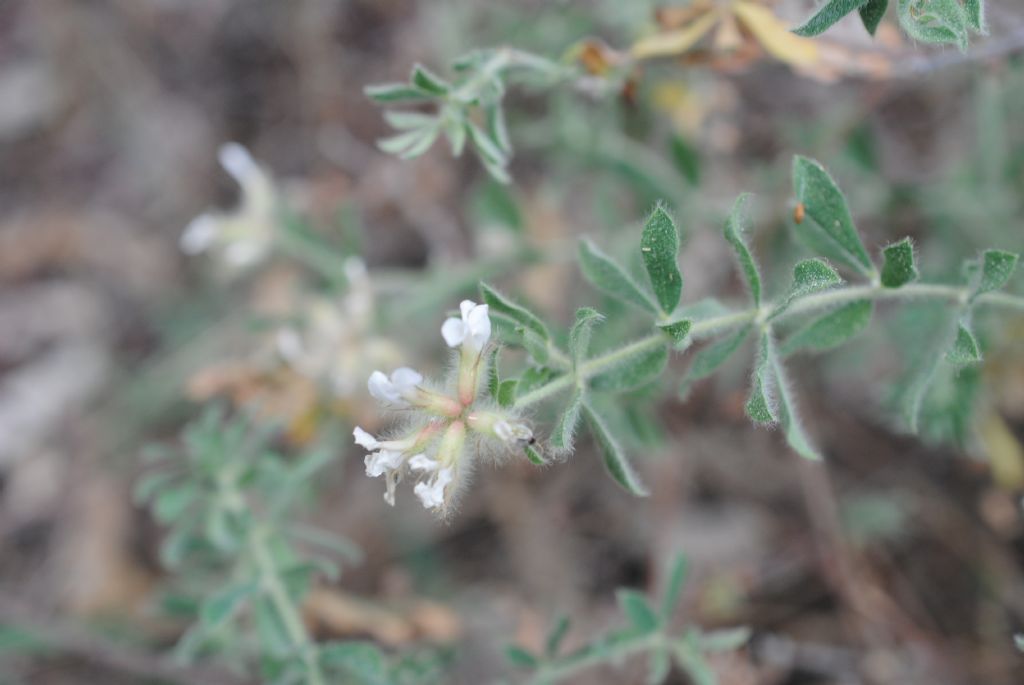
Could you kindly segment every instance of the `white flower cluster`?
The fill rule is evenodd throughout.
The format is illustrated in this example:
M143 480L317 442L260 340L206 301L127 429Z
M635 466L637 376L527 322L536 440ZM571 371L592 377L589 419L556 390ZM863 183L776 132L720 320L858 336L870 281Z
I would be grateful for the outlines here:
M236 143L227 143L218 150L218 158L222 167L240 185L241 195L238 207L230 212L205 212L189 222L178 243L183 252L190 255L213 251L229 271L240 271L261 261L268 255L272 246L278 207L278 195L271 176L256 163L247 149Z
M479 383L484 365L484 351L491 337L491 324L487 305L465 300L460 305L460 317L447 319L440 330L447 346L461 350L455 382L457 398L427 387L421 374L408 367L397 368L390 375L374 370L368 381L369 392L386 407L420 413L418 428L402 438L391 440L380 440L358 426L353 431L355 442L370 452L365 458L366 474L371 477L384 476L386 482L385 501L394 505L395 486L407 472L420 478L413 490L426 509L447 511L459 487L468 473L473 454L471 447L480 441L467 441L468 434L514 447L532 441L532 431L511 413L497 409L479 397Z
M275 340L276 354L294 370L305 377L318 381L326 381L335 396L343 398L355 395L364 387L365 368L380 365L390 365L401 358L401 353L394 341L375 335L373 317L374 297L369 275L362 260L351 256L345 260L344 267L348 287L344 296L339 301L317 296L304 304L299 324L285 326L277 331Z

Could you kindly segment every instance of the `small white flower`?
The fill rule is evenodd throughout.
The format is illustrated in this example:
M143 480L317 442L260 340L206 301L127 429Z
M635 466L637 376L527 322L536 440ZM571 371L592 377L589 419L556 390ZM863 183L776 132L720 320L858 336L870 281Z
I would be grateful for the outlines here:
M220 148L218 155L221 166L234 178L241 188L240 202L235 209L223 212L217 211L206 212L193 219L180 237L179 244L183 252L192 255L212 250L228 270L238 272L263 260L271 251L277 219L279 196L271 176L258 165L247 150L237 143L227 143Z
M452 481L453 477L452 469L448 467L439 470L430 482L418 482L414 488L414 492L420 499L425 508L430 509L441 507L444 503L444 492L447 485Z
M375 478L400 468L404 460L402 451L384 449L366 455L364 462L367 476Z
M510 422L506 420L500 420L494 423L494 433L503 441L510 444L514 444L520 442L528 442L533 436L531 429L526 425L516 422Z
M238 143L230 142L222 145L218 151L218 159L222 167L241 185L254 174L260 173L259 167L247 149Z
M358 426L353 429L353 435L356 443L368 450L375 450L379 448L381 444L376 438L362 428Z
M224 259L225 263L232 267L240 269L256 264L269 252L270 243L261 239L260 240L231 242L224 249Z
M407 398L416 391L416 387L423 381L423 376L411 368L405 367L400 367L391 374L390 378L380 371L374 371L368 381L368 388L371 395L383 403L398 407L409 407Z
M409 467L414 470L428 472L433 472L439 468L439 462L426 456L425 454L418 454L409 459Z
M179 243L180 248L185 254L194 255L204 252L216 242L219 234L218 224L215 218L208 214L202 214L193 219L187 226L180 238Z
M444 322L441 329L442 336L449 347L457 347L461 345L479 353L489 340L491 332L491 324L488 313L489 307L485 304L477 304L469 300L465 300L460 303L461 319L452 317Z

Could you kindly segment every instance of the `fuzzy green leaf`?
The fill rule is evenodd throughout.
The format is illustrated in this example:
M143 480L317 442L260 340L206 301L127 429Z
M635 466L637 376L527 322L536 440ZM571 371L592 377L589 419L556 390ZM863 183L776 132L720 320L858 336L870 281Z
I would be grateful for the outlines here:
M818 352L838 347L866 328L870 321L873 309L872 301L860 300L843 306L816 319L794 333L780 345L780 354L784 356L790 355L797 351L806 349Z
M391 104L407 102L417 102L432 99L432 94L412 85L404 83L386 83L367 86L363 89L365 95L376 102L383 104Z
M440 132L439 126L419 128L377 141L377 146L380 150L389 154L393 154L403 159L411 159L424 153L432 146Z
M973 297L1003 288L1012 276L1017 265L1018 255L1010 252L998 250L988 250L983 253L980 280L974 292Z
M762 333L759 342L758 353L753 372L751 391L745 406L746 413L750 419L759 424L774 424L777 420L772 393L771 348L770 336L766 333Z
M668 622L675 611L688 573L688 565L686 557L682 554L678 554L675 558L670 570L661 605L660 614L663 621Z
M956 43L961 50L966 50L971 21L966 10L959 0L899 0L897 6L901 26L913 39L928 43Z
M514 645L506 647L505 654L509 662L515 666L523 668L532 669L536 668L541 664L538 658L523 648Z
M812 258L800 262L794 267L792 291L797 297L822 291L842 283L842 279L833 267L824 260L819 258Z
M842 283L842 279L832 266L818 257L799 261L795 266L793 272L793 281L788 292L780 304L775 307L768 320L776 318L788 309L799 298L826 290Z
M646 385L659 376L666 365L668 360L668 346L660 346L659 347L622 357L615 365L589 379L589 387L595 390L619 392L633 389Z
M956 365L965 365L980 362L982 358L979 345L975 337L965 322L960 322L957 327L956 336L951 347L948 351L946 355L947 360Z
M634 628L642 632L648 632L657 628L660 624L660 619L644 595L632 589L620 588L616 593L618 601L623 611L629 619Z
M874 275L875 269L854 225L845 197L824 168L817 162L801 156L795 156L793 166L793 183L797 199L804 207L804 220L797 225L797 231L808 230L812 224L818 228L838 250L848 264L870 278Z
M536 465L545 465L547 462L538 450L533 445L524 445L524 453L528 459L532 463Z
M813 37L821 34L832 26L845 16L867 4L868 0L829 0L809 19L801 26L793 30L795 34L806 37Z
M325 666L333 670L339 670L353 677L355 681L363 685L388 685L393 682L384 655L379 647L369 642L347 641L345 642L334 642L319 646L317 652Z
M761 302L762 288L760 275L755 261L745 240L744 235L748 232L749 218L747 207L750 198L749 194L743 194L738 198L726 223L724 233L726 240L732 245L749 289L755 306L760 306Z
M429 70L421 64L415 64L412 71L411 81L414 85L423 90L434 95L443 95L449 92L449 84L443 79Z
M862 22L869 34L874 36L878 27L888 8L888 0L868 0L865 4L860 7L859 12Z
M490 311L507 317L534 334L544 341L550 340L550 335L546 326L541 319L527 309L515 303L485 283L481 283L480 287L482 298L489 307Z
M137 504L147 504L153 497L158 492L173 482L179 477L174 474L169 472L152 472L141 477L133 489L133 501Z
M641 482L633 469L618 442L610 432L604 420L588 403L583 403L583 412L601 451L605 465L609 473L616 482L629 492L635 495L644 497L650 494Z
M671 313L679 303L682 289L682 278L678 266L678 256L680 244L679 234L675 224L665 207L658 204L646 221L641 238L641 255L654 293L662 311L666 314Z
M735 628L723 629L704 633L700 637L700 644L702 649L709 652L719 652L732 651L741 648L749 641L751 634L750 628L745 627L739 627Z
M500 377L498 361L498 353L500 348L495 346L488 355L487 364L487 390L489 395L496 401L500 384Z
M657 314L659 310L649 295L642 291L626 271L587 239L583 239L580 244L579 257L582 272L586 279L601 292L644 309L650 313Z
M241 608L247 598L253 595L259 586L252 582L244 582L231 584L212 594L203 602L200 608L200 622L208 629L215 629L228 620Z
M417 112L395 111L386 111L383 115L386 122L395 129L402 130L411 130L436 126L438 122L437 116Z
M645 683L648 685L660 685L665 682L669 675L671 670L671 654L668 648L662 647L651 650L648 660L648 670Z
M687 319L677 321L657 324L658 328L667 334L672 340L674 345L677 349L683 346L688 340L689 332L692 326L692 321Z
M592 308L584 307L577 310L574 324L570 330L569 341L569 351L575 368L579 366L585 358L588 351L593 326L603 320L604 316Z
M984 6L984 0L964 0L963 6L967 17L968 24L975 30L981 33L988 33L985 17Z
M708 345L695 354L686 375L680 387L680 394L685 395L694 383L711 375L735 353L750 334L753 326L747 325L735 333Z
M919 274L915 264L913 245L908 237L899 242L891 245L883 249L884 263L881 275L881 282L884 287L891 288L898 288L916 280Z
M545 655L549 658L556 656L563 641L568 632L570 625L570 619L566 616L561 616L555 623L548 635L545 642Z
M467 122L467 131L469 138L473 143L483 161L491 163L499 167L504 167L508 162L508 157L497 142L487 133L471 122Z
M773 343L766 334L767 344L767 356L770 361L771 373L774 377L773 381L778 393L778 403L777 407L778 419L790 447L801 456L809 460L820 461L822 457L816 448L811 444L798 415L794 396L781 360L775 351Z
M557 450L571 450L576 429L580 416L584 395L580 389L576 389L562 413L552 433L550 440L551 446Z
M503 381L499 384L496 396L496 400L500 406L505 408L510 407L514 404L517 393L517 387L519 383L519 379L508 379Z
M167 524L175 522L188 510L198 497L199 493L197 485L191 482L186 482L171 487L167 487L160 491L153 502L153 512L156 519L163 524Z
M679 666L686 674L694 685L718 685L718 678L713 669L700 649L699 636L695 631L689 631L683 640L676 644L674 652Z

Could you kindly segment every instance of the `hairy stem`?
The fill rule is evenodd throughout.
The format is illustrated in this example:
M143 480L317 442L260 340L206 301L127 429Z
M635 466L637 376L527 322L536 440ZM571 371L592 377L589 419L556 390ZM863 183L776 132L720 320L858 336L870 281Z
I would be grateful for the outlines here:
M253 559L259 569L263 585L293 645L300 655L306 671L306 684L311 685L324 685L326 681L321 671L316 646L305 627L299 610L290 598L277 570L267 544L267 531L256 528L248 537L248 546Z
M860 300L872 300L876 301L922 299L944 300L954 303L965 303L970 294L967 288L937 284L912 284L895 289L874 285L858 285L839 288L803 297L794 301L773 320L776 322ZM517 398L514 406L519 409L534 404L581 383L616 365L624 359L656 348L669 343L665 334L660 331L588 360L573 373L567 373ZM754 320L767 320L779 305L766 305L763 309L751 308L693 322L689 335L695 339L708 338L733 330ZM978 303L1024 311L1024 297L1003 293L987 293L977 298Z
M601 663L616 662L628 656L651 651L665 646L667 640L664 634L657 632L643 634L613 644L602 649L585 648L561 658L550 661L541 665L529 681L530 685L545 685L556 682L581 670Z

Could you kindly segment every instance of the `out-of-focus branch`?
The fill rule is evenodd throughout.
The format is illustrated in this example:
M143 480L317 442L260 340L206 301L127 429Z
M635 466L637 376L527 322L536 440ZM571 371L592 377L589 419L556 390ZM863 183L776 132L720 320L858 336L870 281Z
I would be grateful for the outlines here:
M180 665L166 658L123 645L102 637L68 620L45 616L25 602L4 591L0 591L0 624L16 627L30 633L58 653L71 656L98 664L110 669L149 680L155 679L185 685L200 683L212 685L248 685L253 682L219 668L187 666Z

